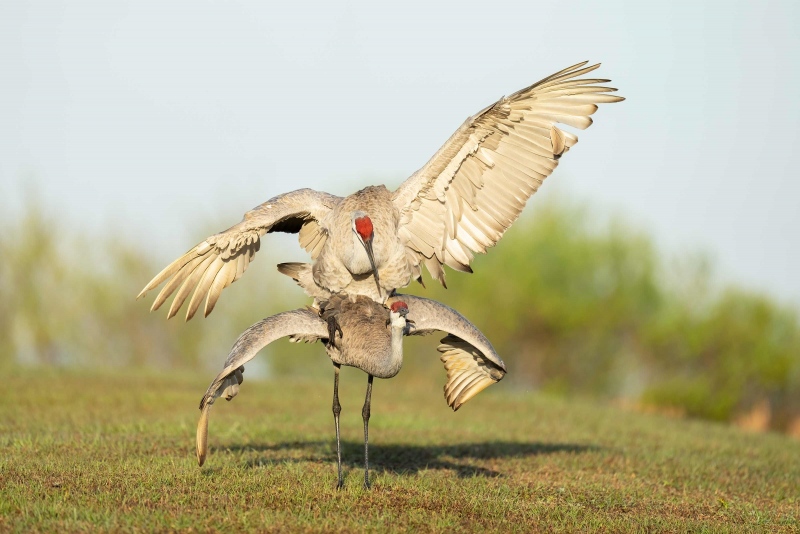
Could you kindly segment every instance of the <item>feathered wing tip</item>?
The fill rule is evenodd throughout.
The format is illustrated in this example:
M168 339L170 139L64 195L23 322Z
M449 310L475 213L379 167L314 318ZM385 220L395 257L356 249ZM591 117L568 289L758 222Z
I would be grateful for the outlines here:
M221 384L213 391L204 395L200 402L200 407L201 413L196 432L196 453L199 465L203 465L207 456L208 432L208 422L210 410L217 398L224 396L229 401L238 394L239 387L243 381L244 366L241 366L219 383Z
M206 403L201 410L201 415L198 423L196 435L196 453L199 466L203 466L204 463L207 456L208 432L208 419L210 410L213 403Z
M392 197L402 216L398 234L411 256L409 264L425 266L433 278L444 284L444 264L457 271L468 272L474 254L483 253L496 244L521 213L527 201L551 174L561 159L578 141L577 136L561 126L584 130L592 124L592 116L601 104L619 102L625 99L611 94L617 89L605 86L607 79L583 77L592 74L600 65L583 61L554 73L499 100L466 120L425 165L401 185Z
M436 330L448 332L441 340L438 350L446 371L445 399L448 405L455 410L490 385L501 380L506 373L506 367L487 338L470 322L455 310L441 303L421 297L396 294L392 299L401 299L407 304L409 311L408 318L413 328L405 335L423 335Z
M202 306L206 316L212 312L223 290L241 277L260 249L262 237L271 232L301 233L300 242L315 258L322 249L327 234L317 221L328 215L333 207L341 201L339 197L308 189L301 189L276 196L245 214L242 221L222 232L212 235L171 263L151 280L139 294L140 298L161 284L165 283L151 310L159 308L171 295L176 294L168 312L168 317L174 316L184 303L188 301L186 320L191 319Z
M590 62L586 60L552 74L532 84L513 93L509 98L513 98L526 93L537 87L545 85L550 82L576 77L594 70L600 67L600 63L581 69Z
M216 376L207 389L200 402L201 415L197 431L197 445L196 449L198 461L202 466L207 453L207 434L209 410L219 397L223 397L227 400L233 399L238 393L243 380L244 365L252 359L262 349L277 339L289 336L315 336L318 340L327 337L327 324L320 319L317 312L301 309L273 315L256 323L242 333L232 347L221 372Z
M444 388L445 401L455 411L487 387L501 380L506 372L489 360L471 344L453 335L449 335L441 340L441 345L437 348L442 354L440 358L444 364L447 374L447 382Z
M162 283L167 282L158 294L151 307L151 312L160 308L171 295L175 295L168 312L167 318L175 316L184 303L189 300L186 316L187 321L193 317L205 301L203 312L206 317L214 308L222 291L239 278L247 269L260 247L257 233L249 238L238 252L226 257L206 240L192 249L169 265L153 278L138 295L137 300Z

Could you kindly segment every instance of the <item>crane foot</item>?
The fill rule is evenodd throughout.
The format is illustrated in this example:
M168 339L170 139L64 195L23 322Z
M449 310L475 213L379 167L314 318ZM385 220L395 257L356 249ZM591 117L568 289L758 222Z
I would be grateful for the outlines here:
M328 342L327 346L331 347L335 346L335 340L337 331L341 339L343 337L343 333L339 324L335 316L332 316L327 319L328 335Z

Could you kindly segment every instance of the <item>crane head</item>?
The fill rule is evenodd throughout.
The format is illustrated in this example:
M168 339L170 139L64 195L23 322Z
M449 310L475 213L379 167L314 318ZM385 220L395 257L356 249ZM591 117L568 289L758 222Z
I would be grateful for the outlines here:
M399 327L404 329L404 335L407 335L407 326L409 323L413 324L413 322L406 318L409 311L406 303L398 300L393 302L389 307L390 312L389 317L386 322L387 327L391 325L394 327Z
M353 222L355 231L364 242L370 241L373 239L374 233L373 225L371 219L365 214L363 215L354 217Z
M390 311L396 313L404 318L407 315L409 311L408 307L406 303L400 300L393 302L390 306Z

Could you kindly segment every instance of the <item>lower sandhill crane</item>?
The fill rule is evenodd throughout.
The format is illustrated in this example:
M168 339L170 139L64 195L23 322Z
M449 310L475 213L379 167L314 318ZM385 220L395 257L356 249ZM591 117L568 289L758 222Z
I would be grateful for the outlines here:
M362 412L364 427L364 486L369 488L368 433L373 377L390 378L398 373L402 365L402 336L424 334L439 330L447 332L438 348L447 373L447 381L443 391L448 404L454 411L488 386L502 379L505 374L505 365L483 334L455 310L432 300L408 295L397 295L387 299L388 309L367 297L336 295L321 304L322 309L302 309L281 313L262 320L245 331L237 340L225 361L224 368L211 383L200 403L201 414L197 431L197 457L201 467L206 459L209 410L221 395L230 401L238 392L243 379L244 365L269 343L287 335L294 341L323 341L334 366L334 390L332 407L336 429L338 488L343 486L339 424L341 408L338 397L339 372L342 365L359 368L369 375L366 396Z
M551 75L492 104L466 120L429 161L392 193L383 186L370 186L344 198L306 188L277 196L246 213L240 223L209 237L167 266L146 285L140 296L166 282L150 309L156 310L175 292L168 314L172 318L191 295L185 319L191 319L205 299L204 315L211 313L223 289L240 278L259 249L263 235L273 232L299 233L299 243L313 258L313 281L329 293L363 294L381 303L396 289L404 287L414 279L420 280L423 263L432 276L445 285L444 265L459 271L470 272L473 255L495 245L519 215L527 201L557 166L560 159L578 140L574 134L561 129L558 124L581 129L589 127L598 104L618 102L624 98L608 94L617 90L603 85L606 79L580 78L600 67L583 62Z

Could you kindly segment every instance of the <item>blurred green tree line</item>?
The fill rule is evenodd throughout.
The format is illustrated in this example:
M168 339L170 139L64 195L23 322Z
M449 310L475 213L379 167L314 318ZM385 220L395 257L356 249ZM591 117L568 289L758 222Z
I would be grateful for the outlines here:
M562 394L617 399L678 410L687 415L729 422L759 407L767 409L767 427L784 432L800 422L800 324L796 311L760 294L715 283L708 262L699 257L673 263L660 256L651 238L621 222L600 223L586 208L550 202L523 216L490 254L477 256L472 276L448 270L448 291L426 276L427 290L416 283L405 291L436 299L457 309L486 333L508 365L510 385ZM277 262L290 260L271 253L272 247L263 247L246 277L226 290L212 316L184 323L180 319L164 320L166 309L148 313L154 294L143 301L134 300L141 287L172 258L150 257L148 250L116 235L81 236L60 225L57 217L32 202L23 218L8 222L0 239L0 299L0 365L40 364L82 366L143 366L171 372L189 368L218 369L239 332L264 316L310 303L297 287L273 268ZM289 348L287 343L277 349L290 357L269 359L269 373L293 374L310 359L327 360L320 346ZM416 358L414 351L406 350L406 358Z

